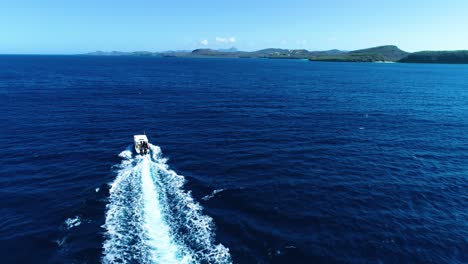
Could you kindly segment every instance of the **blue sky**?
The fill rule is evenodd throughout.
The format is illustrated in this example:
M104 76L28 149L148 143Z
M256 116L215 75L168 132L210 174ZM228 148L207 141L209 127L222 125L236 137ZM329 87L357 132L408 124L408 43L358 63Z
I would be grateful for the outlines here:
M242 50L255 50L269 47L290 48L305 48L311 50L341 49L350 50L386 44L394 44L407 51L451 49L468 49L468 1L464 0L398 0L390 1L354 0L331 0L323 1L303 0L271 1L248 0L212 0L183 1L135 0L131 1L115 0L28 0L0 0L0 53L7 54L30 53L39 54L70 54L101 50L135 51L140 50L156 51L201 48L226 48L234 46Z

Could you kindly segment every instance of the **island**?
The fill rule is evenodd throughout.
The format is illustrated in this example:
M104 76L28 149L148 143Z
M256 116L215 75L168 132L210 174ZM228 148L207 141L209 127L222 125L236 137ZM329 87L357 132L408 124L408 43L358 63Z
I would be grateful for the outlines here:
M333 56L345 53L347 52L335 49L326 51L310 51L303 49L287 49L271 48L254 51L239 51L233 47L229 49L196 49L192 51L183 50L177 51L150 52L146 51L129 52L113 51L110 52L98 51L81 55L90 56L146 56L169 57L202 57L225 58L259 58L282 59L308 59L313 57L326 56Z
M406 57L409 53L404 51L393 45L385 45L387 46L382 46L365 49L357 50L339 54L332 56L317 56L308 59L314 61L322 61L345 62L396 62Z
M228 49L207 49L183 50L156 52L144 51L127 52L115 51L108 52L102 51L98 51L85 54L80 54L86 56L133 56L156 57L182 57L205 58L255 58L278 59L304 59L313 62L319 61L334 62L388 62L411 63L438 63L461 64L468 64L468 50L448 51L424 51L411 53L402 50L393 44L351 51L346 51L334 49L323 51L311 51L304 49L288 49L270 48L254 51L240 51L233 47Z
M412 53L407 56L399 61L405 63L434 63L457 64L468 64L468 50L461 50L457 51L424 51Z

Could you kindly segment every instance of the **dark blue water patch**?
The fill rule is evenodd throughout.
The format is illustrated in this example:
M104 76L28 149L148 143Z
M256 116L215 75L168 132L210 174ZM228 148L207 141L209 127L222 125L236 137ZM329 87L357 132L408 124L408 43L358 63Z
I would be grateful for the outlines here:
M184 190L191 192L195 201L204 207L203 214L214 218L216 242L229 248L234 263L468 263L467 171L468 85L466 78L468 67L461 65L318 63L290 60L261 60L54 56L0 56L0 136L2 158L0 162L0 252L5 263L99 263L103 255L105 213L109 195L108 184L116 178L115 165L122 161L118 154L131 144L132 136L145 131L153 144L160 146L171 168L187 180Z

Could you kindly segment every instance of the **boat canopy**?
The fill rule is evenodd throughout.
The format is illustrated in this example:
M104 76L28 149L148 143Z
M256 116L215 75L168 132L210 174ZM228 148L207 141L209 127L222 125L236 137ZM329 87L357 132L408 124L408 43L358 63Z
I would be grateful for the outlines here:
M142 142L140 141L148 142L148 139L146 135L134 135L134 139L135 143Z

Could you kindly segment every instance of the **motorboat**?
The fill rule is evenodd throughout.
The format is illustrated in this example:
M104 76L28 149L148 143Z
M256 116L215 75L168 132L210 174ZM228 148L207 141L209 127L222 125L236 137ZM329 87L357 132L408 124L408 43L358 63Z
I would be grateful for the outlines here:
M149 146L148 139L146 135L134 135L134 147L137 154L143 155L148 154L149 150Z

